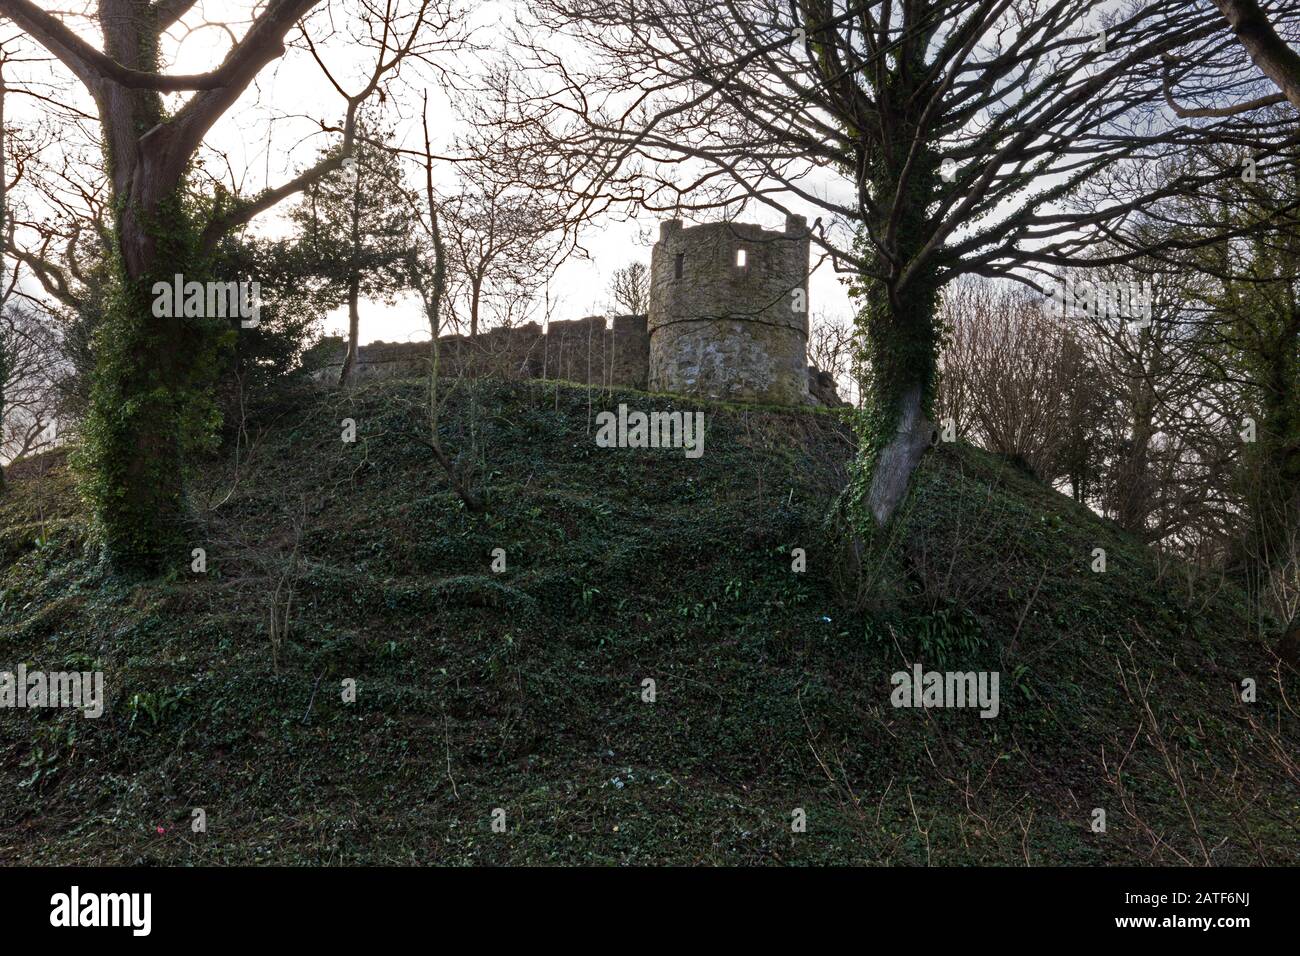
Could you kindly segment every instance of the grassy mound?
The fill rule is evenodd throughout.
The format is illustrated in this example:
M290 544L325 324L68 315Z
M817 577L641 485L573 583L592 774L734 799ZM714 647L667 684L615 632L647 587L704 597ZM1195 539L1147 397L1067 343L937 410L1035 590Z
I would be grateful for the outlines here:
M103 670L109 707L99 720L64 711L0 711L0 860L54 863L1205 863L1300 863L1297 688L1250 633L1238 589L1154 564L1148 551L1088 511L990 454L944 445L928 456L901 517L858 567L826 518L853 448L833 413L736 408L550 383L478 383L458 390L443 417L442 439L487 489L487 512L470 514L419 441L421 382L387 382L352 391L307 392L252 435L238 462L213 462L194 479L192 547L205 549L207 572L193 573L188 549L162 581L126 583L102 569L70 477L60 464L16 476L0 508L0 668ZM706 409L705 452L597 448L595 414L623 403L640 410ZM985 720L973 709L894 708L890 675L919 662L927 669L999 672L1000 712ZM356 421L357 441L340 441L343 419ZM1245 678L1258 686L1254 703L1240 700ZM807 571L792 571L794 548L804 549ZM193 832L194 810L203 808L208 831ZM1106 571L1092 571L1096 548L1105 549Z

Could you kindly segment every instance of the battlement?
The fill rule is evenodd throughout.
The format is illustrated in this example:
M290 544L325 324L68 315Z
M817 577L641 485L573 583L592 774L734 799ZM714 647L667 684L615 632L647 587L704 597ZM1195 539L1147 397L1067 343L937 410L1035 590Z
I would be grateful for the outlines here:
M495 328L477 336L453 335L440 337L440 373L446 377L488 375L505 378L551 378L597 385L645 388L648 362L648 336L645 316L615 316L610 328L602 315L575 320L551 322L546 330L534 321L520 326ZM390 343L380 341L360 347L353 374L355 380L426 375L431 358L428 342ZM346 349L341 339L332 339L323 344L330 356L315 378L327 382L337 381Z
M783 230L769 230L754 224L723 222L686 227L679 219L661 223L660 236L652 251L649 329L650 340L650 389L703 394L710 397L792 404L812 402L807 375L808 297L807 284L810 243L805 217L790 215Z

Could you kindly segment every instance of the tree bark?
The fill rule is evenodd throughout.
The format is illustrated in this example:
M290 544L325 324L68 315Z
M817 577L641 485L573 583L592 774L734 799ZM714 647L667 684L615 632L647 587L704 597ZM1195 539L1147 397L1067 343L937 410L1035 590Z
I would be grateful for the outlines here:
M470 336L472 340L477 338L479 325L479 315L483 278L482 274L476 274L471 281L470 324Z
M352 193L350 230L350 254L351 258L348 291L349 327L348 347L340 374L339 385L343 386L350 383L358 356L359 348L359 297L360 275L357 270L361 251L360 221L361 217L361 192L362 172L359 165L354 168L355 178Z
M1214 0L1215 4L1229 24L1230 28L1257 67L1273 81L1293 106L1300 110L1300 56L1281 39L1255 0Z
M933 268L923 266L917 241L924 203L905 203L892 231L884 222L876 230L877 237L895 239L888 253L878 252L870 276L864 276L858 295L862 307L856 323L868 373L863 392L868 413L866 431L859 436L870 477L865 500L875 525L882 527L892 520L907 493L913 473L937 437L931 418L938 377L938 291ZM897 168L886 166L877 174L876 195L907 189ZM919 182L911 187L924 194L927 179L935 170L915 169L912 174Z
M1127 446L1118 457L1111 489L1115 522L1123 529L1145 539L1148 530L1147 522L1155 503L1152 494L1150 470L1151 445L1156 429L1154 416L1156 399L1150 379L1143 377L1133 382L1132 420L1127 438Z
M912 387L901 399L896 427L892 436L879 451L872 473L872 478L867 501L871 513L878 525L883 526L893 517L907 492L911 477L925 453L934 443L936 436L934 426L922 412L922 389L919 384Z
M348 295L349 327L348 344L341 371L339 381L340 387L349 384L352 378L359 350L359 278L355 273L349 278Z
M120 263L120 295L97 340L95 381L89 418L98 516L108 549L120 567L156 570L172 547L183 509L182 402L190 359L195 357L194 331L180 315L154 317L149 294L150 277L162 280L161 271L196 279L182 236L188 223L174 220L180 213L179 192L183 170L168 162L166 149L141 149L140 130L160 131L166 115L159 91L105 83L97 92L115 200L115 233ZM143 72L157 71L157 35L147 3L140 0L102 0L100 11L106 54L125 68ZM167 244L160 256L159 238Z

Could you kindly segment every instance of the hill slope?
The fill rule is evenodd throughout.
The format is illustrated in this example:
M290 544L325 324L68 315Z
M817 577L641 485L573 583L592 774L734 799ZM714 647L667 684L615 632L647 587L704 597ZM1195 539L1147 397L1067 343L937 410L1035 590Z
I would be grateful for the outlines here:
M458 393L444 415L444 442L480 463L490 497L486 515L468 513L418 440L420 382L388 382L351 392L307 392L262 432L238 465L214 462L196 477L194 546L206 550L207 573L193 574L188 551L165 580L131 585L102 571L66 470L16 480L0 508L0 667L103 670L110 704L97 721L67 712L0 710L0 817L0 861L65 863L989 863L1300 862L1299 730L1270 657L1250 636L1235 588L1156 568L1147 552L1104 521L994 457L969 448L941 447L929 456L889 543L864 565L871 599L856 600L847 554L824 520L852 449L832 414L707 406L705 454L596 447L594 413L625 403L642 410L699 407L673 398L542 383L479 383ZM1000 673L1000 713L891 707L891 674L911 666ZM1240 702L1239 683L1257 681L1257 702ZM340 442L342 419L356 420L357 442ZM191 832L194 808L205 810L207 833ZM792 549L805 549L807 571L792 572ZM1094 548L1106 549L1106 572L1091 571ZM1093 832L1094 809L1106 810L1106 832ZM791 832L796 808L806 815L807 832ZM491 570L495 548L505 550L505 571Z

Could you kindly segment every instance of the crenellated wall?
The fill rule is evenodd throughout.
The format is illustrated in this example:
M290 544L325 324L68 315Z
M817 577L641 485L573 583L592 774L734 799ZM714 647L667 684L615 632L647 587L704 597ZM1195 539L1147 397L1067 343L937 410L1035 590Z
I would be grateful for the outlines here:
M487 331L473 339L459 335L440 338L440 373L446 377L488 375L497 377L558 379L586 384L694 394L712 398L784 404L841 405L832 377L805 362L808 331L807 286L809 239L805 219L791 215L784 231L770 231L753 224L715 223L685 228L678 219L664 223L651 257L650 316L622 315L608 323L604 316L550 323L546 331L536 323ZM374 343L360 348L354 380L425 375L430 358L429 343ZM331 357L315 378L336 383L344 353L342 340L331 339L322 344Z
M548 378L605 386L646 388L649 347L645 316L616 316L609 328L603 316L551 323L546 331L536 323L487 331L474 338L458 335L440 338L440 374L451 377L488 375L506 378ZM354 374L356 381L426 374L430 357L429 343L374 343L360 348ZM329 347L335 356L315 377L326 382L337 380L345 346L336 338Z

